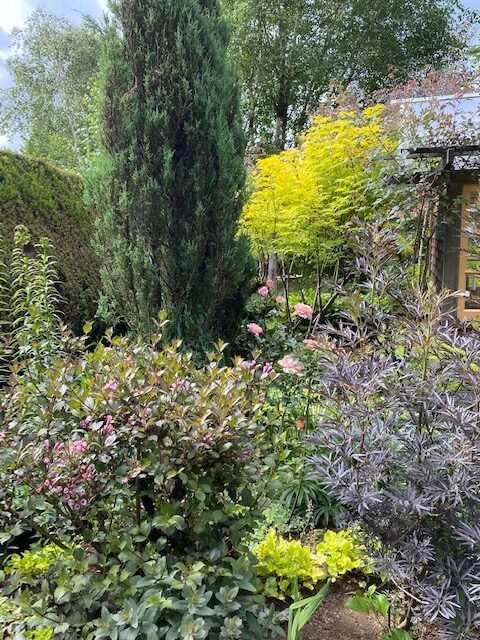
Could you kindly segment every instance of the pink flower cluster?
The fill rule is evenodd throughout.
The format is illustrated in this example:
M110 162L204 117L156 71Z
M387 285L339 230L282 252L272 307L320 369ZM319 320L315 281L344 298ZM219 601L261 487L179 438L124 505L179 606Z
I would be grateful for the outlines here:
M112 379L104 385L104 390L109 390L114 392L117 390L118 386L117 382L114 380Z
M270 291L274 289L275 288L275 284L273 280L272 279L268 279L264 285L258 289L258 294L262 297L266 297L269 295Z
M319 344L317 340L311 339L306 339L303 341L309 351L315 351L319 349Z
M246 370L252 370L256 367L257 363L256 360L253 360L249 361L241 361L239 367Z
M184 389L185 385L185 380L181 379L177 379L170 387L171 391L179 391Z
M71 509L78 511L88 504L86 496L86 485L93 475L92 466L84 459L89 447L85 440L79 440L73 441L68 444L58 443L52 447L48 438L44 443L44 452L43 463L47 476L43 484L34 488L37 494L46 493L55 495L66 502Z
M116 435L116 432L113 426L113 418L111 415L107 415L107 417L104 425L101 430L101 433L106 436L111 436Z

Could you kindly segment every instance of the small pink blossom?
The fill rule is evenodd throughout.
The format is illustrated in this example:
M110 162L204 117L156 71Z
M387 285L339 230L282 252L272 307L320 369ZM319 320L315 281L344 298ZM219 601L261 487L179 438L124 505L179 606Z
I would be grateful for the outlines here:
M295 310L294 308L295 315L301 318L309 320L312 319L313 315L313 310L311 306L306 304L300 303L299 303L295 305Z
M262 334L263 332L263 328L259 325L255 323L251 323L247 324L247 331L253 335L258 336Z
M281 296L277 296L276 299L275 298L277 304L285 304L286 300L285 297Z
M132 470L132 474L135 476L139 474L144 472L145 470L145 468L140 466L135 466Z
M42 492L42 488L43 487L39 486L35 488L35 492L38 494L40 494Z
M87 501L86 499L82 499L80 502L81 506L85 506L87 505Z
M299 363L291 356L285 356L283 359L279 360L279 363L285 373L290 373L297 374L304 370L304 366Z
M50 463L50 458L46 457L43 459L43 463L46 465L49 465Z
M67 451L71 454L79 453L83 453L87 451L88 447L88 443L84 440L79 440L71 443Z
M253 361L242 361L240 364L240 368L247 370L253 370L255 367L257 363L256 360L251 360Z
M0 442L4 441L6 437L6 433L2 431L1 433L0 431Z
M102 427L101 432L104 435L108 436L115 435L115 430L113 426L113 418L111 415L107 415L106 422L105 420L105 425Z
M185 385L185 380L181 379L177 379L171 386L170 388L172 391L176 391L184 389Z
M50 443L49 439L46 439L44 442L44 448L48 450L50 449Z
M122 484L127 485L129 483L129 479L128 477L124 477L123 479L122 477Z
M267 362L264 366L263 369L262 373L262 377L266 377L267 376L273 371L273 367L272 364Z
M319 345L317 341L313 339L306 339L303 341L309 351L315 351L319 349Z
M269 290L267 286L263 286L258 289L258 294L262 297L267 297L269 294Z
M110 381L105 384L104 389L109 391L116 392L118 385L116 381L112 379Z
M274 286L274 281L272 279L268 279L266 282L266 285L268 289L273 289L275 285Z

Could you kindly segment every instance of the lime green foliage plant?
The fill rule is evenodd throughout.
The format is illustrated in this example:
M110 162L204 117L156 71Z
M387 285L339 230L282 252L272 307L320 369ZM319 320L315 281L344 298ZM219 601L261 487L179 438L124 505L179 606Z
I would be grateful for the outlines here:
M57 285L64 300L60 309L64 315L65 320L74 331L80 332L85 321L93 318L96 312L99 287L99 269L97 257L91 245L93 234L93 218L83 204L83 183L81 178L74 173L62 171L43 161L0 150L0 246L3 250L8 264L13 246L14 231L20 224L28 228L34 241L47 236L52 244L52 252L57 257L58 280Z
M315 264L319 261L334 263L345 239L347 225L352 216L364 212L374 200L371 187L379 173L379 163L374 161L379 152L384 154L393 147L382 127L382 105L366 109L363 113L341 112L337 117L317 116L312 125L300 139L299 146L259 160L252 178L253 191L243 213L241 224L243 230L250 236L254 248L259 255L267 255L272 252L284 256L302 257Z
M255 549L255 554L258 560L257 567L258 574L264 579L264 590L267 595L280 599L288 599L299 600L301 591L305 589L313 590L318 582L328 579L334 581L340 576L356 569L365 569L368 563L363 546L356 536L350 531L327 531L314 552L299 540L288 540L278 535L275 530L271 529L265 538Z
M298 540L288 540L277 535L276 531L271 529L264 540L256 547L255 554L258 560L257 569L260 576L264 578L265 582L264 590L267 595L281 599L291 598L296 601L302 589L313 589L318 582L327 578L327 573L312 553L310 549Z
M317 553L319 562L326 567L329 576L333 581L340 576L346 573L359 569L367 569L367 563L365 553L365 549L357 537L349 530L345 530L337 532L327 530L322 541L317 545Z
M5 566L5 574L10 575L15 574L23 583L27 583L31 580L47 573L50 568L67 552L54 544L48 544L36 551L27 551L21 554L13 554L8 560Z

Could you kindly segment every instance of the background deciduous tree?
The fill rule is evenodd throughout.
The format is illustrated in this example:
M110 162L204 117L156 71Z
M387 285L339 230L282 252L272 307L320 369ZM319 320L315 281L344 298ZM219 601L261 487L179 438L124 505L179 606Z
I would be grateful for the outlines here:
M224 0L224 6L232 25L233 33L230 56L239 64L244 84L244 115L250 143L260 144L269 151L279 151L304 128L310 112L316 110L321 99L334 81L344 86L352 84L368 94L395 81L405 81L408 75L425 67L440 68L463 50L463 39L457 28L463 15L458 0L309 0Z
M98 74L99 54L101 46L101 29L92 19L85 17L81 25L77 26L65 19L38 8L32 13L24 28L15 30L12 34L14 53L6 62L13 79L13 85L0 93L0 132L7 135L18 134L22 139L24 152L47 159L67 168L82 170L92 142L89 138L88 127L88 101L92 79Z

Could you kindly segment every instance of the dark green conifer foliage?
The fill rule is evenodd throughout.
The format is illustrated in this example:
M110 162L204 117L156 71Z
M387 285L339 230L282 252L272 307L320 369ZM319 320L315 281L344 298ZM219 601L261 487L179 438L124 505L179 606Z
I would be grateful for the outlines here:
M246 241L237 239L237 222L242 207L245 181L244 140L239 119L239 88L237 78L226 60L227 26L220 16L218 0L121 0L115 7L118 24L111 31L106 45L102 71L104 152L92 170L87 191L98 213L97 240L103 262L102 276L105 293L103 311L112 319L123 320L134 330L148 334L160 309L166 309L172 324L172 332L192 343L232 335L237 326L253 269Z

